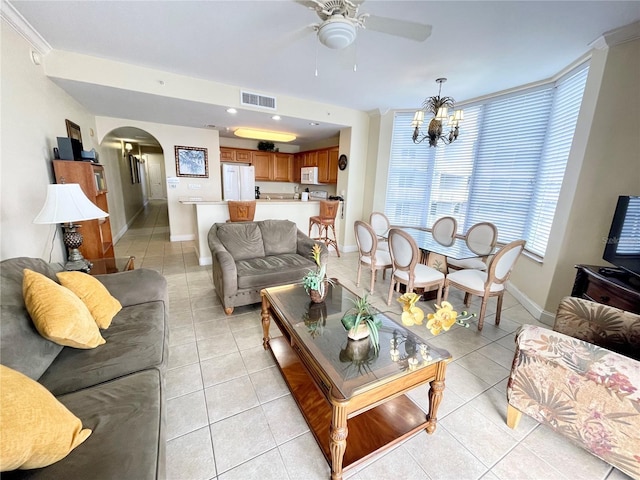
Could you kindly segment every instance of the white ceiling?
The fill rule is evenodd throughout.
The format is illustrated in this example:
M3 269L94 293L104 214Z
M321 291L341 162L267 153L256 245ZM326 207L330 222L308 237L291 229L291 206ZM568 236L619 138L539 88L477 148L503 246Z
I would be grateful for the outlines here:
M321 46L309 25L320 21L316 13L297 1L56 1L12 0L12 4L54 49L71 51L233 85L274 96L285 95L362 110L412 109L420 106L425 97L437 94L436 77L448 77L442 93L462 101L551 77L589 51L589 44L606 32L640 20L640 1L394 1L368 0L359 7L362 13L432 24L432 35L423 43L361 29L354 46L338 51ZM248 125L298 133L302 142L334 135L340 126L328 124L313 128L306 121L284 118L275 126L270 114L243 111L231 118L225 108L68 81L58 83L96 114L199 127L212 123L225 135L225 127Z

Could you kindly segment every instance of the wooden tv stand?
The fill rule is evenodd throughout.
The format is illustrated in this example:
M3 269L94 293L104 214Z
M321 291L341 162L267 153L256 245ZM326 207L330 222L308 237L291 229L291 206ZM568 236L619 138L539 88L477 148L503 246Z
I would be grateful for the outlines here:
M622 270L610 267L587 265L576 265L577 272L571 296L584 298L595 302L612 306L627 311L640 314L640 278Z

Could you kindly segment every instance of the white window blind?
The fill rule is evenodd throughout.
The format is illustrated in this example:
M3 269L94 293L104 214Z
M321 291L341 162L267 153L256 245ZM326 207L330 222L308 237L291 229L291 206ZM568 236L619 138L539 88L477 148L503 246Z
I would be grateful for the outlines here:
M629 197L629 201L625 217L616 249L616 254L621 255L628 255L637 256L640 251L640 197L634 197Z
M542 256L545 252L588 73L588 64L584 64L556 82L505 97L499 97L465 108L465 120L461 125L459 139L450 145L431 148L426 144L414 144L411 137L413 112L396 112L394 123L385 212L392 224L430 227L439 217L453 215L458 221L458 233L462 234L475 223L489 221L497 225L500 242L527 239L527 249Z

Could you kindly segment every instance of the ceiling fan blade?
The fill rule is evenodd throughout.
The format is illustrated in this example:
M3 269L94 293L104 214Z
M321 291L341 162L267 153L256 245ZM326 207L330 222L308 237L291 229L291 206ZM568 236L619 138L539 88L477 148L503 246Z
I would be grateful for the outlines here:
M431 35L432 27L433 26L419 23L372 15L368 15L364 20L364 25L366 29L401 37L420 42L425 40Z

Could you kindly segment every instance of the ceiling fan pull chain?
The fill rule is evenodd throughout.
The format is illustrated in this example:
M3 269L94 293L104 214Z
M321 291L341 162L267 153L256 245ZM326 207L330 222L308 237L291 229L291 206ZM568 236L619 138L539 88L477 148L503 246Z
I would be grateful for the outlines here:
M357 36L354 42L354 62L353 71L356 72L357 72L357 63L358 49Z
M315 77L318 77L318 42L316 42L315 53Z

